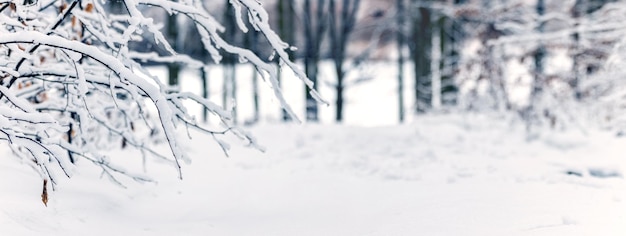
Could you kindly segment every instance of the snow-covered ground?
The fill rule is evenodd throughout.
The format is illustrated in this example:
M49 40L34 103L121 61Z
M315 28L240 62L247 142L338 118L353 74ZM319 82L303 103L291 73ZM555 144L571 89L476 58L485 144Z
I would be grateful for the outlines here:
M30 168L3 151L1 155L7 157L0 165L0 235L626 235L626 159L626 140L607 133L589 131L585 134L576 131L548 133L529 141L520 126L503 118L471 115L440 115L416 118L412 124L369 128L349 126L307 124L303 125L261 125L251 130L268 150L263 153L233 144L230 158L225 157L216 145L197 135L187 144L194 163L183 167L184 180L177 180L174 167L153 162L147 162L147 173L158 180L158 184L140 184L126 180L127 189L121 188L106 179L101 179L98 171L85 162L78 163L77 174L71 179L62 179L56 191L52 192L47 208L40 201L41 181ZM142 162L134 152L113 151L113 157L134 164Z

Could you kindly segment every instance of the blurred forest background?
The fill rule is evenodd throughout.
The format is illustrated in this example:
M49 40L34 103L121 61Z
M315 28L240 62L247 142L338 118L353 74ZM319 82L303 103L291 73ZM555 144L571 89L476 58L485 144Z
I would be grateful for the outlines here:
M590 119L611 127L619 127L622 104L623 70L626 6L623 1L597 0L367 0L264 0L273 28L286 43L294 46L290 56L299 63L316 86L330 88L333 95L327 97L333 109L334 121L339 123L345 120L346 91L365 83L382 80L395 85L395 105L399 124L414 115L463 111L484 112L500 112L518 117L529 127L562 128L576 126ZM197 69L203 82L203 96L209 96L208 81L221 80L220 94L224 107L237 112L238 107L226 101L236 100L239 57L225 55L219 62L223 71L221 78L208 76L206 69L217 61L203 50L197 30L183 18L168 15L165 11L154 10L148 14L154 18L167 19L163 30L177 51L191 55L206 66ZM227 0L205 1L204 6L217 17L223 17L225 39L274 60L266 40L253 29L245 33L236 28L249 23L235 21L234 15L242 12L229 5ZM236 104L251 103L253 117L244 121L249 124L262 120L259 110L258 74L252 73L248 81L252 81L252 100L238 100ZM319 121L319 104L306 92L302 84L306 121ZM171 86L179 84L181 70L190 70L171 63L167 69ZM369 76L358 71L375 64L384 65L385 73ZM152 50L160 45L142 42L133 46L139 49ZM115 2L111 2L112 11L125 11ZM385 115L372 106L371 116ZM367 96L380 97L390 95L374 92ZM287 122L290 118L284 113L283 118ZM320 70L333 71L323 75Z

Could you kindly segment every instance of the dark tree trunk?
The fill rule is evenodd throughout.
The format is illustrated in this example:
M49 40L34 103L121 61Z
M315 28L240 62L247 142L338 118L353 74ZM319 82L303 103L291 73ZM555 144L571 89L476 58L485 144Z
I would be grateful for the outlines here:
M582 48L580 46L580 35L577 30L572 36L573 42L572 50L574 51L573 56L573 64L572 66L573 76L572 80L570 84L574 92L574 96L576 100L579 100L581 97L579 86L580 81L583 75L581 69L582 69L581 62L581 57L580 52ZM583 6L586 1L584 0L576 0L575 4L572 10L572 16L575 20L575 22L578 22L578 20L582 15L583 11ZM573 27L578 28L578 23Z
M404 56L405 34L404 30L405 18L405 13L404 0L396 0L397 16L397 28L396 36L398 51L398 91L398 105L399 111L398 115L400 124L404 122L405 113L404 108Z
M412 27L412 46L411 51L413 59L415 74L415 82L414 86L415 98L415 113L425 113L431 104L430 81L430 62L431 40L431 9L424 7L418 7L418 14L414 15Z
M278 7L278 32L281 38L286 42L292 45L295 44L295 15L294 0L279 0L277 7ZM287 121L292 120L288 113L285 109L281 108L282 120ZM294 60L294 54L292 50L288 50L289 59ZM281 71L279 68L278 73L278 79L282 87L281 78ZM277 59L280 60L280 58Z
M206 99L208 99L209 94L208 73L208 68L207 66L203 66L201 69L202 90L202 97ZM208 120L208 110L205 106L205 108L203 108L203 122L205 122L205 124Z
M258 74L255 70L252 79L253 85L253 104L254 108L253 121L255 123L259 122L260 118L260 98L258 86Z
M303 9L304 14L303 15L305 40L305 49L304 56L305 72L307 76L314 84L313 89L317 90L318 86L317 79L318 66L320 58L320 48L324 32L325 32L327 23L325 19L327 15L325 7L325 0L317 0L315 20L312 11L311 0L304 0ZM318 104L314 97L310 94L311 89L305 86L306 118L309 121L319 121L318 112Z
M168 16L167 21L167 36L170 41L170 45L175 49L173 50L180 50L177 47L178 43L176 42L177 38L178 30L177 19L177 15L173 14ZM168 63L168 84L173 86L179 84L178 78L180 69L180 65L176 63Z
M232 103L236 101L236 93L237 89L236 78L236 67L237 59L234 55L230 54L226 54L223 58L223 69L224 75L223 90L223 107L231 111L234 123L237 123L237 108L235 104ZM235 42L237 34L236 28L237 28L235 16L235 10L233 6L229 3L229 0L225 0L226 4L224 18L225 16L224 23L226 30L224 37L225 40L229 42Z
M447 16L442 18L442 31L441 33L443 57L442 64L443 71L442 76L442 99L443 105L453 106L457 104L458 94L458 88L455 79L457 71L459 71L459 51L463 41L463 35L461 32L462 23L459 19L455 19L454 17ZM464 1L456 0L452 3L456 5L464 3Z
M344 77L343 66L340 64L343 62L339 62L339 65L336 65L335 70L336 75L337 73L336 95L336 122L340 123L341 122L343 121L344 101Z
M310 93L311 89L305 86L306 100L306 119L309 121L318 121L318 106L317 102ZM317 67L320 60L315 56L308 57L308 55L305 59L305 72L307 76L314 84L314 89L318 89L317 80Z
M529 106L522 111L522 117L526 123L526 129L530 132L533 125L541 121L541 116L546 114L541 114L542 112L538 110L538 103L543 92L543 86L545 86L544 75L544 59L546 54L545 47L540 41L533 55L534 63L534 72L533 70L534 77L530 94L529 99ZM536 12L539 17L544 16L545 6L545 0L538 0L536 7ZM543 25L539 25L537 32L539 33L543 33ZM547 112L549 111L542 111Z
M343 0L339 16L337 16L338 11L336 10L335 0L330 0L329 5L330 22L329 23L330 30L329 30L331 42L331 55L334 63L336 79L337 79L335 87L336 91L336 122L342 122L343 120L344 103L345 77L345 73L343 66L343 64L346 59L346 49L348 45L349 37L355 27L356 21L356 14L358 11L360 4L360 0Z
M250 123L257 123L260 119L260 106L259 102L260 96L259 97L258 78L258 73L256 69L256 67L253 71L252 79L253 107L254 110L252 122ZM258 53L258 43L259 35L258 31L253 30L250 33L247 44L248 44L248 48L256 53Z
M544 84L544 60L546 52L545 46L540 43L533 56L535 64L534 73L534 80L532 92L531 97L532 99L536 99L542 92ZM545 8L545 4L544 0L538 0L536 10L538 15L540 16L544 15ZM538 32L541 33L543 32L543 27L539 26ZM530 105L533 106L532 102Z

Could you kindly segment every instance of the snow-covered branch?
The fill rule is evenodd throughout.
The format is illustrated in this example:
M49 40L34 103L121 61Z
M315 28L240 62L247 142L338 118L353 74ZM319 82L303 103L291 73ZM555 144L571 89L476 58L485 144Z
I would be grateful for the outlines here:
M195 24L206 50L218 63L221 58L219 50L240 56L241 61L253 64L266 79L280 102L291 115L296 117L279 89L276 66L250 50L236 46L219 36L224 30L259 31L267 38L269 45L281 59L286 68L292 69L302 82L312 88L312 84L301 69L288 58L287 51L291 49L269 26L269 16L259 2L250 0L231 1L237 11L236 17L240 29L225 29L198 1L123 0L125 14L111 14L103 1L89 0L73 1L53 0L38 2L34 5L24 5L20 2L0 2L0 139L5 140L17 155L32 160L42 177L56 183L51 163L56 163L68 177L72 175L73 162L83 159L101 167L104 174L119 184L117 176L127 176L138 181L151 181L148 177L126 170L107 157L105 150L117 142L124 148L132 148L150 156L172 163L182 179L181 162L187 160L178 132L180 127L196 129L210 136L226 151L229 146L218 137L229 134L239 137L253 147L263 149L250 134L232 125L230 113L217 104L194 94L180 92L162 83L159 78L140 76L148 73L139 62L147 61L182 64L188 67L201 67L206 64L174 50L160 30L162 24L142 13L147 8L163 8L170 14L185 15ZM189 115L183 101L191 101L205 108L223 121L216 127L208 127ZM162 46L168 55L162 55L156 52L137 52L129 44L144 41L146 34ZM155 150L156 141L166 140L170 151L169 156ZM251 29L245 28L245 20L250 21ZM320 102L321 98L313 91Z

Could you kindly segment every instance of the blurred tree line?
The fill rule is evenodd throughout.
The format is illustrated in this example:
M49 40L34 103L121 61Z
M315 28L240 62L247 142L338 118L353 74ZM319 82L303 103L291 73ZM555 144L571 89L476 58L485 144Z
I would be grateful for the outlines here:
M456 109L477 111L490 110L517 113L529 126L546 124L552 127L569 122L572 115L567 106L583 100L591 95L583 82L599 70L611 53L611 48L619 38L610 36L598 37L594 27L604 19L601 12L612 0L571 0L567 1L545 0L275 0L264 2L273 22L274 29L284 41L299 48L290 52L290 57L300 63L308 76L316 85L321 84L319 69L321 60L332 62L336 80L328 83L335 91L335 121L340 122L344 119L345 93L352 85L366 80L346 81L346 74L368 61L382 59L396 62L399 121L403 122L408 115L450 111ZM252 29L247 34L232 29L248 22L236 22L234 16L242 11L224 1L205 1L208 9L213 9L215 16L224 18L223 38L274 60L264 37ZM190 54L196 59L208 63L212 59L196 40L200 37L186 22L161 12L153 16L169 17L165 30L176 50ZM235 96L237 90L235 65L239 63L238 57L227 55L220 60L224 67L223 100L225 109L236 109L230 102ZM306 119L313 122L319 119L318 104L306 88ZM258 74L252 77L255 114L252 123L259 120ZM169 68L170 84L177 84L180 67L172 64ZM413 104L406 103L404 93L407 85L411 85ZM203 68L204 88L203 96L208 96L206 74ZM289 120L288 114L283 113L283 120ZM156 45L137 45L137 47L153 47Z

